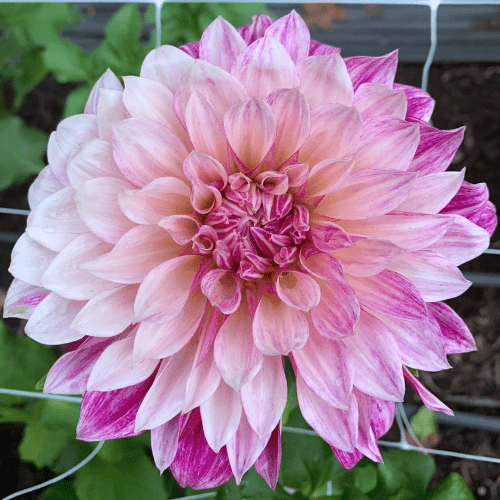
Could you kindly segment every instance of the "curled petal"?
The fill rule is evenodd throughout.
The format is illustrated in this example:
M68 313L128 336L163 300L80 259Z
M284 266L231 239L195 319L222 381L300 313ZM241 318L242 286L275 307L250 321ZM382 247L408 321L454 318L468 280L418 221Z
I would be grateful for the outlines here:
M430 120L434 108L435 102L428 93L419 88L400 84L394 82L392 88L397 91L403 91L405 95L408 104L407 108L406 117L402 118L415 118L427 122Z
M240 53L247 48L247 44L233 26L219 15L204 31L200 40L199 58L217 66L229 72L233 63Z
M344 275L341 262L335 257L322 252L318 250L312 245L306 245L302 245L299 255L301 265L305 268L308 273L319 278L328 280L345 281Z
M345 58L344 60L355 91L362 83L376 83L385 85L392 87L397 68L398 52L397 50L379 57L358 56Z
M350 107L353 103L354 95L353 86L343 58L338 53L334 52L327 55L320 55L308 56L297 63L297 70L300 81L300 89L307 99L311 109L317 108L319 106L331 103L339 103Z
M210 301L213 306L217 307L225 314L230 314L235 312L239 307L241 300L241 289L239 277L233 272L222 269L215 269L206 273L201 282L201 289Z
M309 328L306 317L303 312L282 302L282 300L269 294L265 294L260 301L257 307L253 321L253 338L256 346L263 353L270 356L279 355L286 355L292 350L299 349L305 345L309 334Z
M218 208L222 203L222 196L220 192L217 188L203 184L193 184L190 197L191 203L194 209L199 213L206 214Z
M278 276L276 282L276 288L278 296L285 304L303 311L307 311L318 304L320 300L320 288L314 279L307 274L301 272L291 271L282 271Z
M214 359L225 382L233 389L237 391L252 379L261 368L263 360L263 354L255 347L252 335L252 321L245 301L243 301L238 310L231 314L226 320L220 328L214 343Z
M488 189L485 183L473 184L463 181L462 185L456 194L443 210L439 213L448 214L453 214L460 215L468 219L472 222L476 222L481 215L488 200L489 194Z
M192 151L187 157L184 162L183 169L186 176L191 182L210 185L215 187L221 191L227 184L227 172L221 163L208 155L198 151Z
M151 271L140 285L135 302L136 321L146 321L156 323L162 323L173 319L181 312L187 301L194 278L202 262L202 256L185 255L171 259L157 266Z
M292 60L295 64L302 59L308 56L309 52L310 37L309 30L305 22L294 9L290 14L282 17L267 28L265 32L265 36L271 36L277 40L286 49Z
M264 36L251 44L238 56L231 68L231 74L244 85L251 97L255 97L261 99L265 99L274 90L285 88L296 88L299 84L299 78L293 61L285 48L276 39L271 36Z
M186 245L194 238L199 228L200 224L197 218L185 215L171 215L173 216L168 216L158 222L158 225L167 231L175 242L180 245Z
M339 226L327 218L326 217L322 218L317 217L312 219L310 225L312 242L319 250L328 253L352 246L352 242L347 233Z

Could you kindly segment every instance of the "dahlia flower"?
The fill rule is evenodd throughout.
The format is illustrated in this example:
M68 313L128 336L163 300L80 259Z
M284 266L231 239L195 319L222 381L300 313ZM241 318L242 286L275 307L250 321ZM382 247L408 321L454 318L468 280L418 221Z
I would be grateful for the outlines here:
M456 266L484 252L497 220L485 185L464 182L464 172L445 172L463 138L463 128L443 132L428 124L435 101L420 89L394 83L398 52L379 57L340 57L340 49L312 41L303 19L294 11L276 21L262 14L238 30L219 16L204 32L200 41L180 47L162 46L147 54L139 76L123 76L124 87L110 69L95 83L83 114L64 119L47 144L49 164L30 187L27 229L14 247L10 272L15 276L5 303L5 315L27 319L26 334L46 345L70 344L46 376L45 393L83 394L77 438L91 442L135 435L149 429L155 462L161 472L169 466L180 485L203 489L220 485L234 475L237 482L253 464L271 487L276 487L281 455L281 418L288 395L282 357L289 356L295 373L299 407L305 419L331 447L343 467L350 468L363 456L382 462L376 440L391 427L396 402L403 400L406 380L432 410L449 411L407 368L435 371L450 368L445 355L475 350L474 340L463 321L442 301L459 295L470 286Z

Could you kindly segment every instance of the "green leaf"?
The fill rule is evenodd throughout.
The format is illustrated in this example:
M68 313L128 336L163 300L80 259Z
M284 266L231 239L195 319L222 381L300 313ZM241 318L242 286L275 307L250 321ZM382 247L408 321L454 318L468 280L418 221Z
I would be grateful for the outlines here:
M377 495L376 498L392 499L395 494L394 499L409 499L424 493L435 471L435 463L433 458L417 451L399 450L390 450L382 454L384 460L384 464L377 464L378 469L382 480L377 487L375 491Z
M73 90L68 96L65 102L64 109L63 117L66 118L76 114L80 114L84 112L85 106L93 86L94 85L83 85Z
M13 104L16 109L20 107L26 95L32 90L44 79L48 72L48 71L43 61L43 49L34 49L23 56L16 65L14 75L13 84L15 92L15 96Z
M0 53L0 68L2 71L2 76L7 77L11 77L15 71L15 64L13 64L6 66L8 62L13 62L12 59L21 57L25 54L32 50L32 46L31 42L23 30L18 27L14 26L5 28L0 41L2 49Z
M243 500L243 498L240 489L237 485L233 477L226 483L217 489L217 496L214 498L217 500Z
M167 496L163 480L158 471L143 451L136 450L126 455L124 459L117 463L111 463L96 457L83 468L78 471L74 485L79 500L165 500Z
M59 83L88 81L93 77L88 70L88 57L82 49L72 42L62 40L53 43L45 50L43 59L46 66L52 72Z
M411 417L410 422L412 428L415 434L416 434L423 439L425 439L433 433L437 431L438 427L437 420L435 412L422 405L415 414Z
M369 500L369 497L364 493L358 490L356 487L352 486L348 486L342 495L341 494L340 500Z
M407 368L414 376L419 377L419 373L418 370L413 368L407 367Z
M10 332L3 322L0 322L0 387L22 390L33 391L35 385L42 375L48 372L55 360L55 356L50 348L34 341L26 336L16 336ZM12 148L16 147L16 141L15 134L16 130L17 117L13 117L5 124L5 119L0 121L0 136L5 149L8 144ZM18 402L31 400L25 397L1 395L1 401ZM0 150L0 157L4 158L8 151ZM9 135L8 122L15 132ZM28 146L32 145L27 141Z
M364 467L360 467L359 464L353 469L354 473L354 486L363 493L367 493L373 490L376 486L378 477L376 465L370 464Z
M141 23L139 10L137 4L128 3L118 10L106 26L105 31L106 40L113 48L119 52L125 53L129 56L135 54L137 51L141 33Z
M42 496L41 495L40 500L78 500L72 482L65 480L58 482L46 489Z
M474 496L463 477L458 472L453 472L448 475L434 488L430 492L423 496L421 500L474 500Z

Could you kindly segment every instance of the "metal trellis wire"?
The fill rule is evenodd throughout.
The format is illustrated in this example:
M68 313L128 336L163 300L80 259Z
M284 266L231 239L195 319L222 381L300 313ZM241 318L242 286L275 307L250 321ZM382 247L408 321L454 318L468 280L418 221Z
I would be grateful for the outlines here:
M426 91L428 86L429 70L433 61L437 45L437 13L439 5L478 5L493 4L500 5L500 0L341 0L345 4L373 4L427 6L430 10L430 48L423 69L421 88ZM500 464L500 459L496 458L425 448L414 433L407 416L407 411L411 412L415 411L415 406L397 403L395 418L400 431L400 442L394 442L379 440L378 445L387 447L418 451L425 453ZM483 429L500 432L500 418L486 417L457 411L453 417L437 413L437 421L451 424ZM0 500L9 500L55 483L74 473L89 462L102 448L104 441L100 441L92 452L84 460L68 471L48 481L30 488L12 494ZM4 394L46 399L51 399L77 403L81 403L82 397L38 393L4 388L0 388L0 393ZM473 281L473 284L480 286L500 286L500 275L484 273L466 273L465 276ZM152 0L156 7L155 25L156 31L156 45L160 46L161 34L161 8L164 0ZM284 426L282 430L286 432L311 436L319 436L315 431ZM26 210L7 208L0 208L0 213L4 214L26 216L31 212ZM217 493L210 492L183 497L183 500L198 500L214 498ZM13 243L21 236L15 233L0 233L0 242ZM303 4L303 0L273 0L269 3ZM117 3L130 2L137 3L132 0L99 0L103 3ZM500 255L500 249L487 249L484 254ZM410 445L406 440L406 430L418 446ZM327 495L331 495L331 482L327 486ZM319 0L314 3L328 3L332 0ZM255 0L244 0L239 3L247 3ZM67 0L49 0L55 2L63 2ZM29 2L34 0L18 0L22 2ZM82 2L86 0L78 0L74 3ZM179 0L184 3L190 0Z

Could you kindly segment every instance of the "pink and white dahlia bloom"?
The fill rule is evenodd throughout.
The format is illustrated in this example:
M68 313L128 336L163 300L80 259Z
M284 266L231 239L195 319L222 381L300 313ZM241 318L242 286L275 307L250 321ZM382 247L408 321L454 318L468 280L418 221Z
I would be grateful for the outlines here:
M83 114L64 119L49 139L48 164L30 188L27 230L14 247L10 271L15 277L7 296L4 314L27 319L26 334L37 341L49 345L70 343L66 352L54 365L46 378L45 393L84 394L76 437L90 441L132 436L151 428L153 456L160 471L170 467L180 485L208 489L236 476L237 482L253 464L272 488L276 485L281 457L280 421L288 394L282 356L289 356L295 371L299 406L305 419L329 444L344 467L350 468L364 455L382 461L376 441L393 422L395 402L403 400L406 379L430 409L450 412L407 368L435 371L450 368L445 355L475 350L474 340L463 321L442 301L457 296L470 286L456 266L485 251L497 220L485 185L464 182L464 172L445 172L463 137L463 128L443 132L428 124L435 103L423 90L393 83L398 55L341 58L339 49L312 41L304 21L295 11L275 22L262 14L238 30L219 16L198 41L179 48L165 45L148 53L139 76L123 76L124 87L109 69L94 86Z

